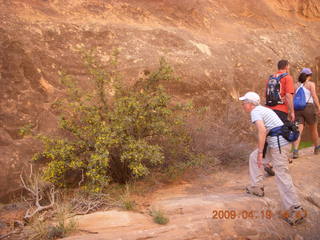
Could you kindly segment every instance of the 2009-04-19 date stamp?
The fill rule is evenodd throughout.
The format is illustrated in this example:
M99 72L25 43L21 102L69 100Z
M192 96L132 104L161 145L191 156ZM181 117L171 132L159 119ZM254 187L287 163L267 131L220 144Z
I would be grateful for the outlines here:
M214 219L218 219L222 220L222 219L226 220L231 219L229 220L238 219L272 219L273 215L272 211L270 210L259 210L261 211L255 210L240 210L238 211L234 209L230 210L213 210L212 213L212 218Z

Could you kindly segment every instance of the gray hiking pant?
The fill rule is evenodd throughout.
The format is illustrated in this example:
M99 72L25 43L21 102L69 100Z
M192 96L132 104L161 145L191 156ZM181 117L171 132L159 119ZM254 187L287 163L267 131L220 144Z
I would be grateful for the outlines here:
M290 148L290 144L281 147L281 154L278 148L272 148L268 147L265 158L263 160L263 166L258 169L257 160L258 149L254 150L250 155L249 160L249 169L251 184L253 186L263 186L264 172L264 168L265 164L270 163L272 164L275 173L276 183L285 209L288 209L293 206L300 206L300 203L288 169L288 155Z

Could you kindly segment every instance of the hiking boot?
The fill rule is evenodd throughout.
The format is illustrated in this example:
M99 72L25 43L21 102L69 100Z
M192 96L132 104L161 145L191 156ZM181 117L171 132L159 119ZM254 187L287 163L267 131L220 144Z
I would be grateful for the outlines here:
M299 153L298 150L293 150L293 156L292 154L293 158L293 159L297 159L299 157Z
M320 152L320 145L318 145L318 146L314 148L314 154L318 155Z
M291 225L297 225L303 222L303 221L307 214L305 210L300 206L295 206L297 207L292 207L286 212L283 215L284 220L290 224Z
M275 173L272 168L274 167L270 166L265 166L264 169L268 174L270 176L274 176L275 174Z
M246 188L246 192L249 194L251 194L259 197L263 197L264 195L264 187L256 186L247 186Z

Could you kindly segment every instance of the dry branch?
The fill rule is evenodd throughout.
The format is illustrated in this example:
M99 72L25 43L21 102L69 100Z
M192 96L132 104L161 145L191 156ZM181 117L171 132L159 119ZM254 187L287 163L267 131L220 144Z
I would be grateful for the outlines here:
M118 207L121 205L112 199L106 194L92 194L88 196L87 197L83 196L76 197L71 200L71 212L74 212L73 216L78 215L85 215L92 212L96 211L104 207L108 207L109 208L114 207Z
M31 195L34 202L34 206L33 208L31 204L30 207L26 212L24 218L25 220L29 220L31 218L36 214L45 210L49 209L53 207L55 203L55 194L56 194L55 190L54 185L50 186L49 190L39 188L39 180L37 176L33 176L33 171L32 166L31 164L30 171L29 180L30 184L28 185L24 179L21 171L20 177L22 185ZM41 201L44 197L45 193L50 203L47 205L41 205Z

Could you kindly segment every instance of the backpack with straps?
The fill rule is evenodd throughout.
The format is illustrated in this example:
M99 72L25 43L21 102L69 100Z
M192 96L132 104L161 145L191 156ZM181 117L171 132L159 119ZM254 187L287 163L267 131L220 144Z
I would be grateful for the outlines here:
M275 106L280 104L284 104L280 94L281 92L281 79L289 74L287 73L281 73L283 74L279 74L271 75L268 80L266 91L266 105L269 106Z
M295 94L293 102L294 106L294 110L302 110L306 107L307 103L307 102L304 90L303 89L303 84L301 84L301 85L297 90Z

